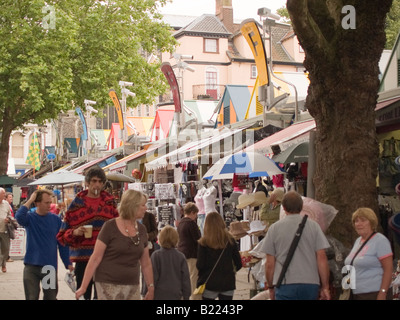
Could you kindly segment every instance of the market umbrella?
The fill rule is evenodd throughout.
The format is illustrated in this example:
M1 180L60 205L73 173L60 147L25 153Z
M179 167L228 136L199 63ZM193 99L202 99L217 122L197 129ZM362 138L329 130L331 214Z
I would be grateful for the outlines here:
M203 177L203 179L217 180L224 179L231 179L234 174L249 174L249 178L267 176L272 176L284 173L277 165L274 161L260 153L250 152L240 152L225 157L217 161L206 173Z
M67 184L81 182L83 182L85 178L83 175L79 174L73 172L60 170L49 174L43 177L28 184L29 186L38 185L61 185L62 187L62 197L64 201L64 191L63 186Z
M29 186L34 185L63 185L78 182L83 182L85 178L83 175L68 171L57 171L47 175L28 184Z
M7 185L13 185L17 184L18 180L8 176L9 175L4 175L0 176L0 185L4 186Z
M282 152L274 156L273 157L272 159L276 162L284 164L295 162L308 162L309 152L309 142L301 142L303 143L295 144L293 145L288 148Z
M131 182L131 183L135 182L135 179L124 174L118 173L108 173L107 175L106 173L107 180L113 181L124 182Z

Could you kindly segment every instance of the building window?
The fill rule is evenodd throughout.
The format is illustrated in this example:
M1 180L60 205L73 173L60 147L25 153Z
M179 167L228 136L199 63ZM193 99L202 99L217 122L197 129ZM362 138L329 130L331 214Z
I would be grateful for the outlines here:
M217 70L213 68L208 68L210 69L206 70L206 95L207 95L216 100L217 100L218 96L218 89L217 85L218 81L218 75Z
M150 115L150 106L148 105L146 105L146 116L149 117Z
M251 78L253 79L257 78L257 73L258 75L257 70L257 68L255 64L251 65Z
M218 40L216 39L204 39L204 52L213 53L218 53Z
M12 158L24 158L24 138L21 133L17 132L13 134L12 139Z

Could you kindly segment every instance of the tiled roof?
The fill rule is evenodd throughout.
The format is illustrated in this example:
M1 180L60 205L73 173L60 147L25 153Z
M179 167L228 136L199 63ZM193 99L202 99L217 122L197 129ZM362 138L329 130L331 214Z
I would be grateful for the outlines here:
M215 15L208 14L204 14L197 18L190 23L186 26L176 32L174 35L177 38L185 34L211 34L218 35L222 37L229 37L231 34L225 27L222 23Z
M286 51L280 42L287 34L288 33L288 29L277 26L275 26L271 28L272 36L272 53L273 61L288 62L294 62L294 61ZM266 49L269 55L269 48L266 48Z
M277 25L271 28L272 38L273 39L272 44L272 53L273 61L280 62L294 62L291 56L287 53L282 44L281 41L287 37L288 33L290 37L290 29L287 28L289 27ZM235 47L232 40L229 47L228 55L230 59L245 59ZM270 54L269 52L269 48L268 46L265 48L268 59ZM234 36L242 35L239 30Z
M235 27L237 24L238 32L234 35L228 31L221 21L214 14L204 14L198 17L177 15L170 15L166 14L163 18L163 22L167 23L176 30L173 37L178 38L184 35L212 35L222 37L233 37L240 34L238 20L235 21ZM281 42L293 35L293 31L286 26L277 24L271 28L273 41L272 44L272 53L273 61L280 62L295 62L285 50ZM230 41L229 50L227 53L230 59L245 59L235 47L232 40ZM269 57L269 49L267 46L266 51Z

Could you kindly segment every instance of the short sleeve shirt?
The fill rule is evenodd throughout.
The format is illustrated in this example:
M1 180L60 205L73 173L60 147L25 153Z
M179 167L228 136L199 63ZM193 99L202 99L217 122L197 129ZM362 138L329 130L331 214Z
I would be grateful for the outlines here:
M99 234L97 239L102 241L107 246L102 260L97 269L94 277L95 281L115 284L128 285L134 285L139 284L140 267L139 260L141 257L147 244L147 232L145 226L139 223L138 224L139 236L140 240L138 245L134 245L138 238L131 238L122 234L118 228L115 219L108 220L110 221L105 222Z
M380 261L385 258L393 255L389 241L385 236L380 233L376 233L365 245L361 251L354 260L353 264L356 275L353 292L355 294L372 292L376 292L380 290L383 273L383 269ZM354 255L358 250L361 244L361 236L355 242L351 252L345 260L345 265L350 265L352 259Z
M330 245L319 225L314 221L308 218L297 247L287 270L282 284L293 284L297 283L312 284L319 284L320 281L316 256L316 252L330 247ZM269 228L265 239L260 249L264 253L274 256L276 260L275 264L274 277L273 283L276 285L291 244L299 225L303 217L299 214L290 214L283 219L276 222Z

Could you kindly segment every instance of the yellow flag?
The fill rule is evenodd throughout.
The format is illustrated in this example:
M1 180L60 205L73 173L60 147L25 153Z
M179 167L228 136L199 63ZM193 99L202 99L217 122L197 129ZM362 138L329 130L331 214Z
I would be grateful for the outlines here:
M29 152L26 161L26 163L31 165L36 169L34 170L39 170L40 168L40 149L38 139L36 133L37 132L35 132L32 137L31 142L29 148Z

